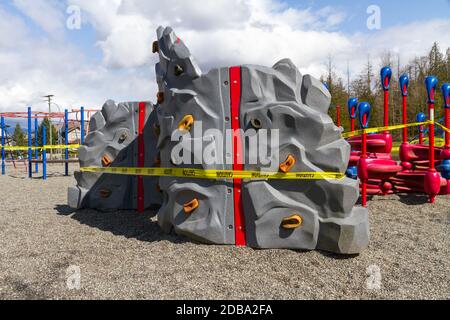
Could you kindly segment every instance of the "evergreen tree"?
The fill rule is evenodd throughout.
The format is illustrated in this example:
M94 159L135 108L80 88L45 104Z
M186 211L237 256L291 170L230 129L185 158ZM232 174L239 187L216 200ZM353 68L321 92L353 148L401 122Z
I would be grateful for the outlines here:
M17 123L14 130L12 138L16 146L25 146L27 145L27 141L25 136L25 132L22 129L19 123ZM15 155L18 156L22 155L24 153L21 151L15 151Z
M16 146L26 146L27 142L26 140L25 133L22 129L19 123L17 123L15 127L14 132L12 138L15 143Z
M42 145L42 138L43 126L47 127L46 128L46 144L48 145L53 144L51 145L56 145L58 141L58 133L56 127L52 125L49 119L48 118L44 118L38 128L38 142L41 147ZM50 131L49 129L51 125L52 135L52 143L50 143Z
M416 115L420 112L428 113L426 93L424 82L426 77L432 75L437 77L439 81L439 87L436 93L436 102L435 107L438 120L443 115L443 100L439 89L443 83L450 82L450 48L442 52L438 43L434 43L427 55L420 57L416 57L409 62L401 64L398 56L394 57L388 50L381 55L379 68L387 65L391 67L393 71L390 94L390 125L400 124L402 119L401 96L398 81L399 76L403 73L407 73L410 79L408 93L408 122L415 122ZM366 65L358 76L350 80L351 96L357 97L361 101L367 101L372 105L373 109L370 127L383 125L383 92L379 72L374 72L372 62L369 57ZM340 78L334 73L332 61L330 57L326 63L327 74L321 77L327 80L332 96L332 106L329 113L335 120L335 106L339 104L342 108L342 123L345 130L349 131L349 116L347 110L347 89ZM411 140L417 133L417 128L409 128L409 133ZM392 131L393 135L396 140L400 139L401 131Z

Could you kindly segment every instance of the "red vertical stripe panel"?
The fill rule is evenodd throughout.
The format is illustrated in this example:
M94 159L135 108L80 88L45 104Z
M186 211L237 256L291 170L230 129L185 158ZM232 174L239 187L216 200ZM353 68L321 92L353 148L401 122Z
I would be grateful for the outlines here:
M243 159L242 138L239 133L240 127L240 122L239 118L240 114L241 92L241 67L232 67L230 70L230 98L232 122L231 123L234 134L233 135L233 170L243 170ZM234 187L234 213L235 235L235 244L238 246L245 246L246 244L244 212L242 202L242 179L234 179L233 183Z

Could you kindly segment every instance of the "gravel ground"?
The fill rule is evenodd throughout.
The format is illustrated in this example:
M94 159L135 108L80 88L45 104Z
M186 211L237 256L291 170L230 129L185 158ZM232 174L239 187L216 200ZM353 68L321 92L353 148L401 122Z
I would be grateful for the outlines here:
M247 248L199 245L177 236L163 234L150 214L140 214L133 212L118 212L107 214L89 210L73 212L66 206L66 188L74 183L74 178L55 174L46 181L35 179L31 181L20 173L16 176L0 177L2 200L0 210L0 299L397 299L450 299L450 239L449 235L450 213L450 197L439 197L435 205L425 204L426 198L418 195L381 197L370 200L371 226L371 247L358 256L344 257L316 251L302 252L287 250L254 250ZM69 290L66 283L69 266L79 266L81 273L80 290ZM63 172L63 167L51 167L49 172Z

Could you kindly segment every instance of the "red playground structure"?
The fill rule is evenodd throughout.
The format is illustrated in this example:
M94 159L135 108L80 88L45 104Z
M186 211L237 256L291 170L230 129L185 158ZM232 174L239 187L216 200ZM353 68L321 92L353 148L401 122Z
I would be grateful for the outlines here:
M435 97L438 81L436 77L431 76L426 78L425 83L427 94L429 120L423 123L423 116L419 124L407 124L407 103L409 79L405 73L399 79L402 96L403 125L399 126L389 127L389 92L392 73L390 67L384 67L381 71L382 82L384 93L384 127L379 130L368 130L371 111L371 106L366 102L358 103L356 98L349 99L348 104L351 121L351 131L355 132L355 121L357 117L362 129L367 129L360 135L351 136L348 140L352 148L347 175L354 178L359 178L361 182L362 205L366 207L368 195L385 195L395 193L423 193L428 195L430 203L434 203L436 195L445 195L450 194L450 135L449 131L450 95L450 84L443 84L442 89L445 111L444 122L446 130L445 139L445 146L441 148L435 147ZM408 142L408 127L420 125L421 129L424 124L428 125L429 139L428 146L423 143L422 129L419 144L415 145ZM400 163L392 158L393 137L388 130L403 129L402 136L402 143L399 151ZM366 131L377 133L371 134Z

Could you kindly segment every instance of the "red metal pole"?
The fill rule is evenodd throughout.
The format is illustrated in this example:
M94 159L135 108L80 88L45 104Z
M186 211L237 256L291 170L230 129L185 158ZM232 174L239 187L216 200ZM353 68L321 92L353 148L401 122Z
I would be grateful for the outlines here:
M406 125L407 123L407 96L403 96L403 124ZM403 129L403 143L405 143L405 145L408 141L408 131L406 127L404 128Z
M402 74L399 79L399 81L402 97L403 106L402 113L402 119L403 125L407 125L407 100L408 92L409 78L407 74ZM408 132L407 127L403 128L403 145L406 145L408 142Z
M432 170L436 169L435 168L435 149L434 142L435 134L434 113L434 103L429 103L429 118L431 122L430 121L429 128L429 159L430 163L429 168Z
M423 137L424 139L423 134L423 125L420 125L419 136L419 144L422 145L423 145Z
M435 92L438 81L436 77L429 76L425 79L425 83L427 91L428 98L429 118L430 121L429 126L429 167L426 173L424 181L424 188L429 197L430 203L434 203L436 197L439 193L441 188L441 177L436 170L435 165L435 145L434 147L435 139L435 112L434 108L435 102Z
M233 131L233 170L241 171L244 170L244 163L242 138L240 134L241 129L239 115L240 115L241 95L241 67L231 67L229 72L230 78L230 104L232 119L231 123ZM244 213L242 191L243 191L242 184L242 179L233 179L234 197L234 213L235 235L235 246L246 246L245 218Z
M384 126L388 126L389 124L389 91L385 90L387 91L384 91Z
M434 111L434 103L429 103L429 118L431 122L430 121L429 128L429 167L428 172L432 174L436 174L435 163L435 149L434 145L435 141L434 141L435 136ZM429 194L430 200L429 198L430 203L435 203L435 197L437 197L433 194Z
M363 179L362 182L362 206L365 207L367 206L367 183L366 179ZM362 153L361 157L365 159L366 157L367 159L367 134L365 131L362 136Z
M447 129L449 129L450 127L450 110L449 108L445 108L445 122L444 124ZM445 146L446 148L450 148L450 133L448 132L446 132L445 135Z
M144 131L146 115L146 102L140 102L139 105L139 111L138 109L139 114L138 139L138 159L137 164L138 168L143 168L145 165L145 150ZM143 176L137 176L137 190L138 194L137 203L137 210L141 213L145 211L144 187Z

